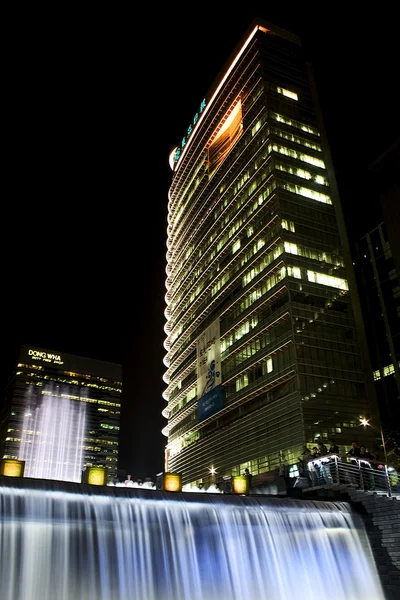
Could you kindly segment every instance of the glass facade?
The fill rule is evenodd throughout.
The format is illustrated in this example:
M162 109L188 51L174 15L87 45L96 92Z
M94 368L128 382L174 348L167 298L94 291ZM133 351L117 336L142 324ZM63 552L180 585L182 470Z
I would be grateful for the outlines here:
M165 394L166 470L182 472L184 485L207 479L210 469L216 469L218 478L241 474L246 466L254 474L276 471L297 461L303 445L334 438L344 453L354 439L374 448L375 439L371 428L360 427L360 416L366 415L379 425L374 395L365 379L365 372L372 374L366 353L359 350L364 342L351 262L327 144L324 137L312 83L299 38L263 22L248 32L238 53L233 55L224 75L208 93L181 143L171 152L172 181L169 192L167 242Z
M120 365L22 345L18 363L6 390L7 397L1 420L0 444L1 458L11 458L25 461L25 477L81 482L83 468L91 466L107 467L110 479L117 474L122 382L122 369Z

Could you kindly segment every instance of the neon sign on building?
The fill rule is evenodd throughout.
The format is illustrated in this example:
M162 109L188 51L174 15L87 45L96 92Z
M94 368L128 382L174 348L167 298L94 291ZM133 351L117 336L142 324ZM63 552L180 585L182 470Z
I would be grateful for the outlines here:
M206 101L205 98L202 102L198 111L195 115L192 122L189 126L186 134L183 138L179 147L177 147L175 151L174 158L175 164L179 160L181 153L185 146L189 138L192 133L195 126L198 121L199 117L203 111L206 105Z
M63 364L64 362L61 357L61 355L46 352L37 350L29 349L28 351L28 355L34 360L41 360L45 362L48 362L56 364Z

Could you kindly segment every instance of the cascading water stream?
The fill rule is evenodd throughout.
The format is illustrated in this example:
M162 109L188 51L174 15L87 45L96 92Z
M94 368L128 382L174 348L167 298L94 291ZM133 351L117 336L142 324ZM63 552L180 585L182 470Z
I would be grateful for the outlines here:
M25 477L77 482L81 481L83 461L83 446L86 430L86 404L87 396L83 393L78 394L69 386L48 384L40 389L40 394L30 385L27 391L26 402L27 406L22 424L21 439L18 455L19 459L25 461Z
M349 504L257 496L253 497L187 493L165 493L155 490L128 489L21 480L7 487L0 479L0 600L293 600L320 600L326 596L331 600L385 600L361 517L352 513Z

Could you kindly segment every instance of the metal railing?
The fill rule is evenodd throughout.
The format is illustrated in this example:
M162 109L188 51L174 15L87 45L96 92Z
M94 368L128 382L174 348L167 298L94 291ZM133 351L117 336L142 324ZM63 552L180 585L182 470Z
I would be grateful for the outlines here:
M314 459L307 463L304 474L309 480L311 487L316 487L330 485L349 485L367 491L372 491L385 494L389 496L400 494L400 485L398 473L394 468L380 462L373 460L366 460L345 455L335 454L331 454Z

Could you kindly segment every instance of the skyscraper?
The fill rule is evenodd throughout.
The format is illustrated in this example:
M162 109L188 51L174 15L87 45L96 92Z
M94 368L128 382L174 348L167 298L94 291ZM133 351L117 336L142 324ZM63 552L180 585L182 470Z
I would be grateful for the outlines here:
M299 37L258 19L245 34L220 75L207 94L179 144L171 152L172 181L169 192L167 240L165 398L168 404L162 413L168 421L163 431L167 438L165 469L181 472L185 484L193 484L216 470L217 478L241 474L246 466L253 474L274 473L296 462L303 445L333 438L344 453L354 439L375 449L379 421L369 360L343 217L311 69L305 60ZM360 417L370 418L376 429L360 427Z
M41 348L22 346L17 365L6 389L6 402L0 420L0 457L25 461L25 477L80 482L83 468L90 466L101 466L107 468L110 478L116 475L118 456L122 370L120 365L57 352Z

